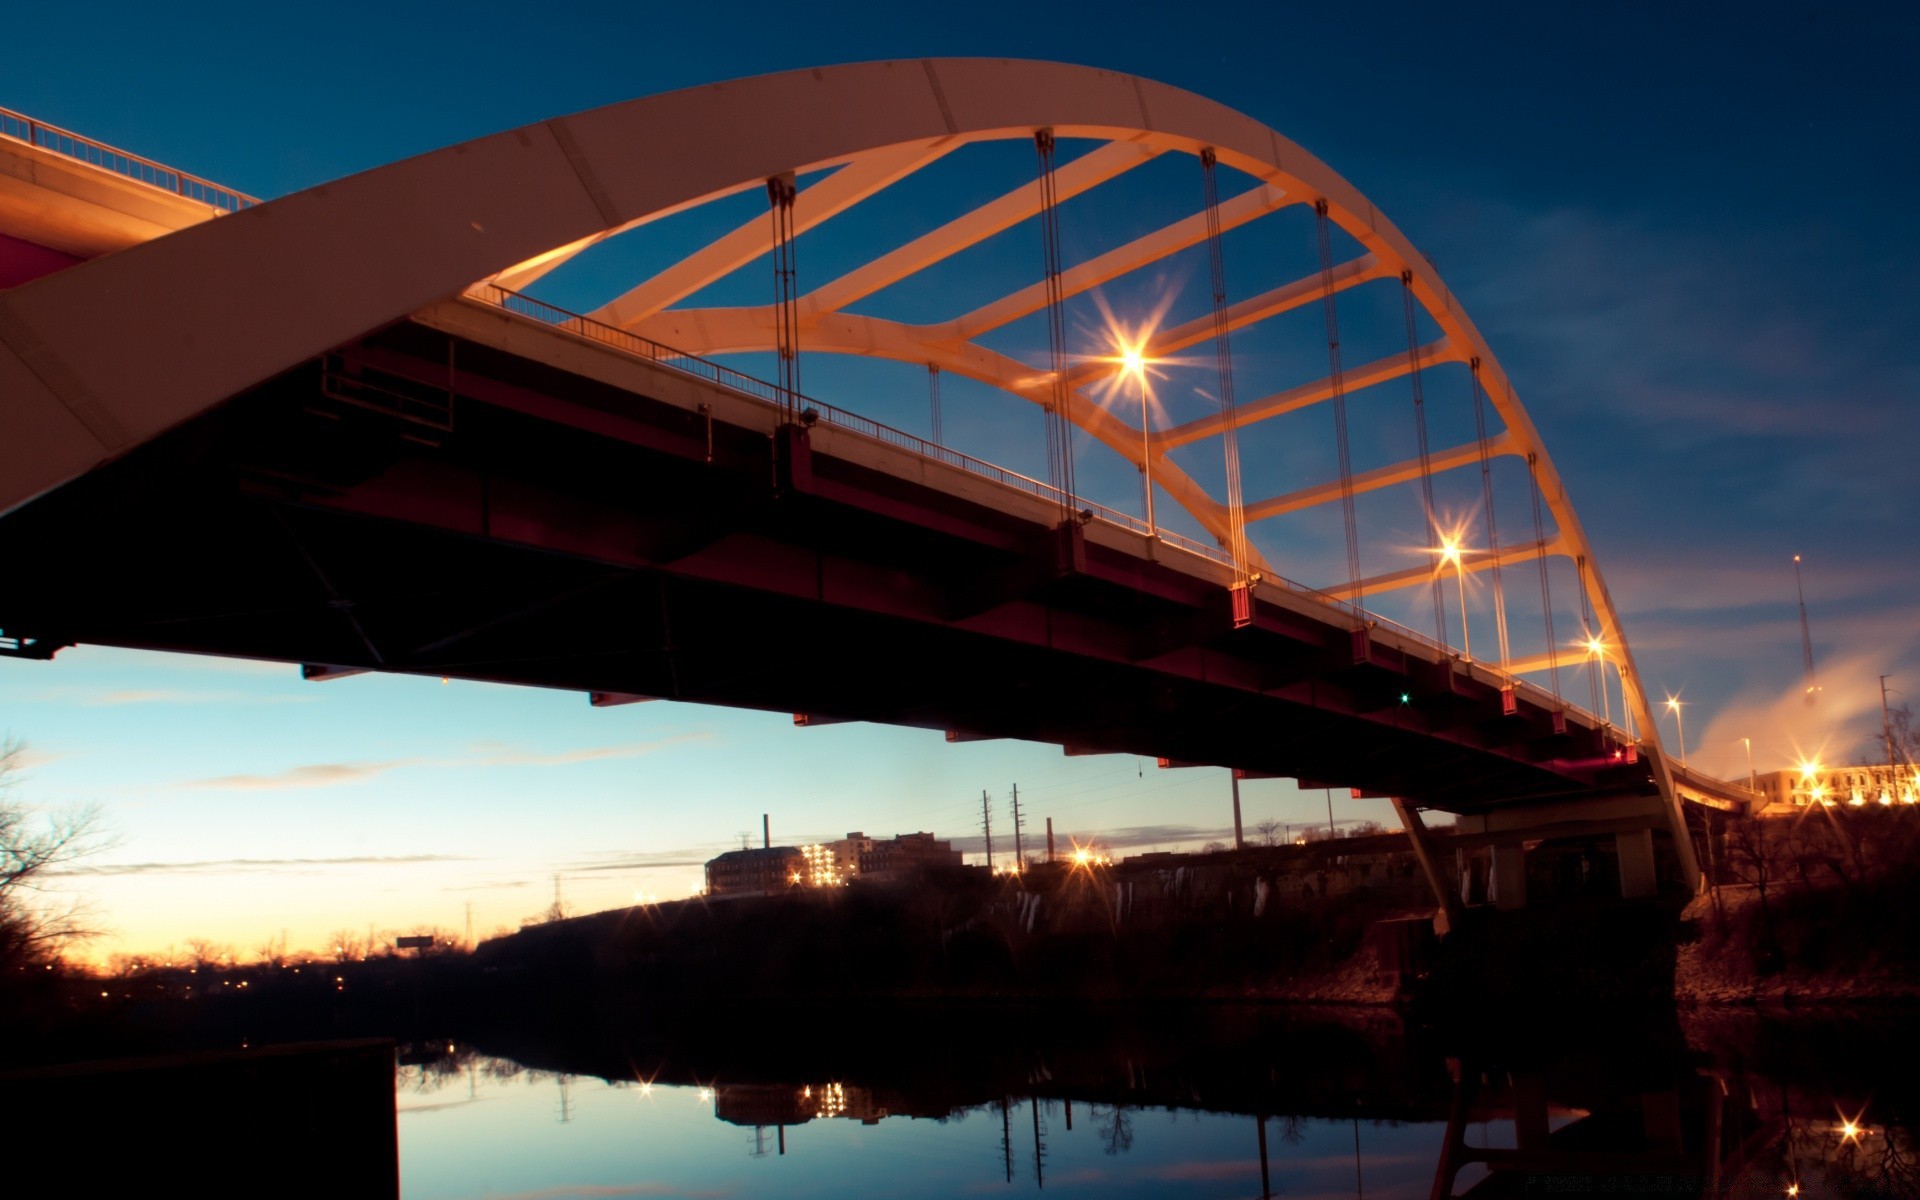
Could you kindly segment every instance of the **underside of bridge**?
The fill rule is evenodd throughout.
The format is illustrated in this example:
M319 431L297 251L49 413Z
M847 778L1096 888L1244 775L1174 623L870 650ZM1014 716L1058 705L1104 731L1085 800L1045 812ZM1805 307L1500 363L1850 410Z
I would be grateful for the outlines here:
M655 389L619 387L416 321L403 322L291 369L7 516L0 531L9 584L0 595L0 627L30 656L81 642L447 676L599 693L599 701L656 697L947 730L952 738L1017 737L1297 778L1467 814L1603 794L1658 797L1648 766L1610 732L1475 675L1469 666L1289 605L1257 598L1251 625L1235 628L1226 587L1191 557L1061 511L1051 500L937 478L939 462L888 468L883 444L822 424L778 425L773 406L655 367Z

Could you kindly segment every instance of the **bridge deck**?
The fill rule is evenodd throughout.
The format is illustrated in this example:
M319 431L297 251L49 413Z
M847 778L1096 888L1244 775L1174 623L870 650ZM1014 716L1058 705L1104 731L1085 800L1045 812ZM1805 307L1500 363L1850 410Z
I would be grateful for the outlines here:
M1047 494L831 421L781 429L774 405L738 390L473 301L450 301L273 380L0 521L0 546L14 582L0 598L0 629L43 639L267 658L696 701L1057 742L1075 750L1127 752L1338 784L1464 812L1555 796L1652 788L1621 734L1523 684L1506 714L1497 671L1454 659L1408 632L1378 626L1359 634L1348 608L1277 582L1259 586L1251 627L1235 630L1228 609L1229 566L1108 519L1068 520Z

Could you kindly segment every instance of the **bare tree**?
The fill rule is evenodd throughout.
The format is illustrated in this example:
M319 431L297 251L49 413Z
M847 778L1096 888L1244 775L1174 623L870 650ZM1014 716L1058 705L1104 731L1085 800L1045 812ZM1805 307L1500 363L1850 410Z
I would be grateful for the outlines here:
M1260 844L1271 847L1280 844L1283 828L1283 822L1273 818L1267 818L1255 824L1255 831Z
M53 959L64 945L93 936L80 901L49 896L47 882L69 864L107 846L98 809L90 806L54 810L33 806L15 798L24 751L23 743L10 739L0 741L0 965L24 965Z
M232 965L235 958L232 946L225 944L197 938L188 940L187 947L188 961L196 968L212 969Z
M1093 1113L1105 1155L1116 1156L1129 1152L1133 1142L1133 1128L1132 1119L1125 1104L1116 1103L1110 1106L1094 1105Z
M1903 702L1888 709L1880 728L1876 729L1861 753L1865 760L1876 764L1891 762L1897 765L1920 765L1920 715L1916 715L1909 703Z
M329 955L338 963L344 963L363 960L370 951L365 937L350 929L342 929L334 932L328 936L325 953Z

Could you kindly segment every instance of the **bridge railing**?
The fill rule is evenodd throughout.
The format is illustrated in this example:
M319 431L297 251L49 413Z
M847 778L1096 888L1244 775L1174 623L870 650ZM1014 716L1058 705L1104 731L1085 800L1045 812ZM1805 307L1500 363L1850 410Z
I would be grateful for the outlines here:
M155 188L188 198L222 211L236 211L260 203L254 197L8 109L0 108L0 136L35 146Z
M1150 537L1179 550L1231 568L1235 563L1225 550L1167 530L1151 527L1141 518L1065 493L1054 486L824 402L802 396L802 407L816 419L1090 515L1094 519ZM470 299L718 385L772 406L781 403L775 384L560 307L490 283L480 283L463 293ZM1445 657L1454 654L1452 648L1412 628L1360 608L1351 602L1281 576L1266 574L1265 581L1307 597L1414 644L1425 646ZM1504 683L1544 708L1586 712L1543 687L1501 670L1497 664L1480 660L1479 665L1494 672Z
M471 298L708 381L773 405L780 400L775 385L705 359L493 284L479 284L465 293ZM1094 518L1144 534L1151 532L1143 520L1079 497L1068 497L1054 486L816 399L802 396L803 411L813 413L812 419L840 427L1048 500L1091 513ZM1164 530L1157 536L1182 549L1227 565L1231 563L1224 551Z

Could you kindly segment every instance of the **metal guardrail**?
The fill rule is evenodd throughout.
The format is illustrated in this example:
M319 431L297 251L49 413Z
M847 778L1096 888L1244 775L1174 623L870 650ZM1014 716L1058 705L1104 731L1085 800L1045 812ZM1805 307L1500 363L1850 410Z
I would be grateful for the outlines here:
M221 211L236 211L261 203L256 198L179 170L5 108L0 108L0 136L35 146L161 190L199 202Z
M1226 551L1170 531L1152 528L1140 518L1064 493L1054 486L803 395L800 406L815 413L815 419L900 448L1089 515L1093 519L1154 538L1168 546L1230 568L1235 565ZM478 302L707 381L774 407L780 404L779 390L771 383L568 310L487 282L470 287L463 295ZM1269 573L1264 580L1366 622L1370 628L1384 628L1398 637L1451 658L1453 649L1411 628L1295 581ZM1545 688L1504 672L1494 663L1470 659L1542 707L1582 713L1599 726L1601 719ZM1579 657L1570 653L1569 666Z

